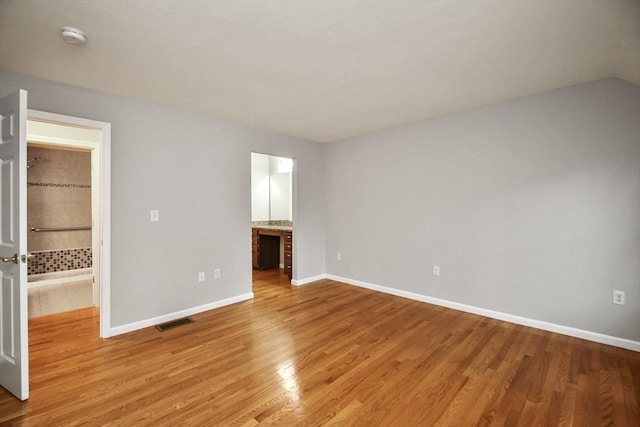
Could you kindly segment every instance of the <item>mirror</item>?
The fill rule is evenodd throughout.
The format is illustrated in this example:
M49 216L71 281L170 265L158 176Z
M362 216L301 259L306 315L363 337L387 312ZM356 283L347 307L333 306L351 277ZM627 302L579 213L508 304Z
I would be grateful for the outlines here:
M251 178L252 200L252 222L273 225L291 225L292 217L292 176L293 160L289 158L279 157L256 153L251 153Z

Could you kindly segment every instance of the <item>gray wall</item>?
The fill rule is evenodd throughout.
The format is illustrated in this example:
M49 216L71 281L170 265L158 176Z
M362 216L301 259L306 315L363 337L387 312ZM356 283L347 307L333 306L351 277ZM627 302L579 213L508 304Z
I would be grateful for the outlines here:
M327 220L327 273L465 304L640 341L640 87L614 79L573 87L338 142L325 146L325 189ZM612 289L625 290L627 302L625 306L612 305ZM430 273L433 264L442 266L439 279ZM336 251L342 252L342 261L336 261Z
M324 273L325 268L322 149L319 144L287 137L151 104L11 73L0 70L0 96L21 88L28 90L28 108L110 122L112 126L112 279L111 287L112 326L118 326L251 292L251 228L250 151L294 158L296 162L297 207L294 234L294 278L300 279ZM160 222L149 223L149 209L160 210ZM213 281L213 270L216 266L222 269L222 279ZM207 272L207 282L197 282L197 271Z

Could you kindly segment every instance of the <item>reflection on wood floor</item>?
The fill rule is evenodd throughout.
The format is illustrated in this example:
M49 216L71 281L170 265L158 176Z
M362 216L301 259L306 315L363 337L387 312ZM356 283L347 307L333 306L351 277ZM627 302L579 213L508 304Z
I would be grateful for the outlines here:
M640 354L628 351L324 280L298 288L290 286L287 278L276 270L254 273L255 299L193 316L197 322L160 333L154 327L104 340L98 338L98 311L91 308L30 320L31 378L31 399L23 404L0 389L0 425L192 425L196 426L307 425L459 426L472 425L640 425Z

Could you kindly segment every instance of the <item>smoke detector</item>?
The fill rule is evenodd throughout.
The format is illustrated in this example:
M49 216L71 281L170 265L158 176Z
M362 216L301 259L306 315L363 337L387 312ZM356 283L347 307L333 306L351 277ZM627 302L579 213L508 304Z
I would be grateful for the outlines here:
M64 41L69 44L86 44L87 38L84 32L78 29L73 27L68 27L66 26L61 29L61 35Z

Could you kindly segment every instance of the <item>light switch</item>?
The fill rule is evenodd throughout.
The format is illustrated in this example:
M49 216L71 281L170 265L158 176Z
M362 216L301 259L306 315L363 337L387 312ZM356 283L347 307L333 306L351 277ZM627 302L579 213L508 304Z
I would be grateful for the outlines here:
M159 221L159 211L157 210L151 210L150 213L150 221L155 222Z

